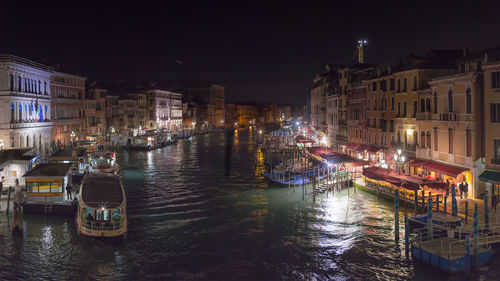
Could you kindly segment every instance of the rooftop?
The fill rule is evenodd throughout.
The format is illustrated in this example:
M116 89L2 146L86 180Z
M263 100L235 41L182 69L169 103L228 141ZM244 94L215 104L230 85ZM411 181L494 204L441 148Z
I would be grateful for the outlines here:
M82 157L85 155L86 151L85 149L72 150L70 149L60 149L56 151L51 155L51 158L65 158Z
M1 151L0 152L0 163L4 163L8 161L29 161L36 157L38 155L29 153L33 149L29 148L14 148L12 149L5 149Z
M122 188L119 177L111 174L88 174L83 178L82 193L82 201L91 208L115 208L121 205L124 200Z
M45 164L40 164L22 176L25 177L62 177L66 176L72 165L71 163L43 163Z

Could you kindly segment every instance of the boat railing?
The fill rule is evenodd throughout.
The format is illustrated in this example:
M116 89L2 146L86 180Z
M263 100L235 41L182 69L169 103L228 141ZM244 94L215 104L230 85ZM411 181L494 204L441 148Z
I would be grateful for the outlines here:
M125 223L125 218L121 217L123 218L117 219L112 219L108 221L101 222L97 221L91 221L86 219L82 219L82 227L92 230L109 230L107 231L114 230L122 229Z

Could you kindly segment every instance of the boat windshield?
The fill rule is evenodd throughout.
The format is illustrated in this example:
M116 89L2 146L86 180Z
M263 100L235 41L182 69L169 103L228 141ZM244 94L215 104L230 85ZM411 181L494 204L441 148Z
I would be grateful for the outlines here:
M106 166L110 164L110 160L108 159L92 159L91 161L91 165L94 166Z
M99 230L116 230L122 228L124 225L124 216L122 216L122 209L118 208L119 209L101 210L97 210L90 208L85 208L82 211L82 222L84 227L88 229Z

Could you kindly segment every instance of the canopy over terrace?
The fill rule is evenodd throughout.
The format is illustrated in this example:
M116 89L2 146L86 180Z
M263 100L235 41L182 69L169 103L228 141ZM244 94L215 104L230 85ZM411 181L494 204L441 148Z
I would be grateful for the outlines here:
M297 136L296 138L296 142L299 143L315 143L315 141L309 138L307 138L303 136Z
M356 159L346 154L331 149L320 147L310 147L309 149L308 147L308 152L316 156L321 157L322 161L326 161L333 164L349 163L353 163L354 166L362 166L366 164L368 164L368 162L361 160Z
M406 175L400 175L394 171L378 167L370 167L363 170L363 176L376 180L385 181L394 185L407 188L407 189L416 190L420 189L421 186L426 186L432 188L442 189L446 187L445 183L430 180L423 178Z
M415 159L410 162L410 166L415 167L420 167L423 169L440 173L455 178L462 173L468 170L469 169L465 168L444 164L433 161L420 159Z

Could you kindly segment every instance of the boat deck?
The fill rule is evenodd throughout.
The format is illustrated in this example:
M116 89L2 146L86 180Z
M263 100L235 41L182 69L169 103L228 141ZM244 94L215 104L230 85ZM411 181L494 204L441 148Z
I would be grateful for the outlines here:
M425 241L422 241L421 244L416 241L415 246L421 247L421 249L432 254L445 258L452 260L459 258L464 256L466 252L465 244L463 240L460 241L456 239L446 238L441 238L437 239ZM488 251L488 248L484 247L479 247L479 253ZM472 251L472 244L471 246L471 253Z

